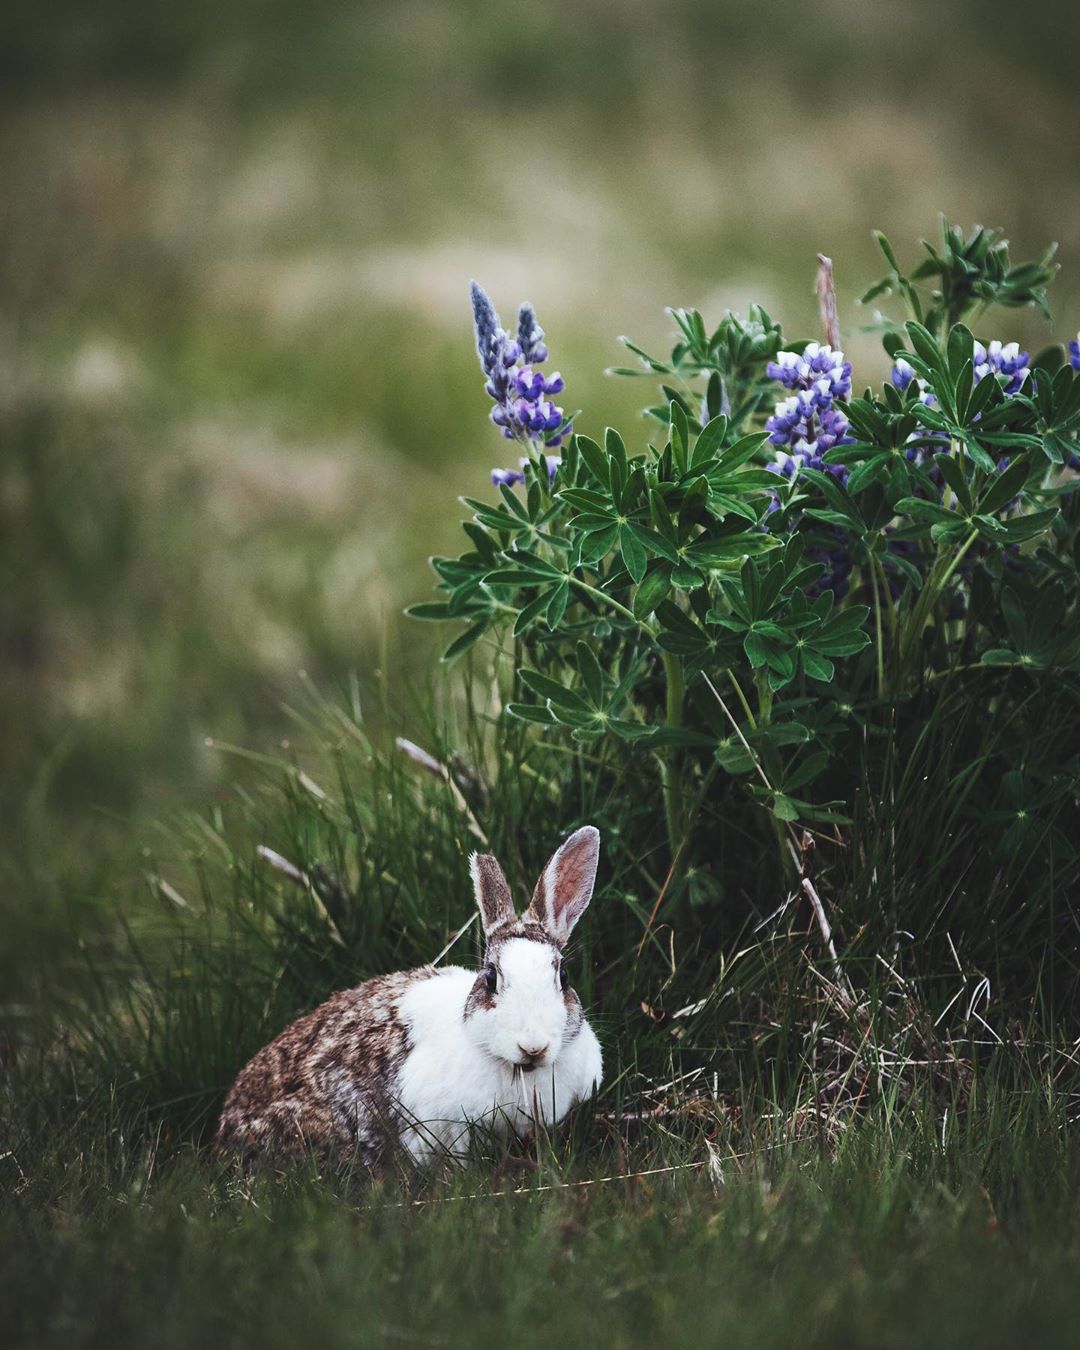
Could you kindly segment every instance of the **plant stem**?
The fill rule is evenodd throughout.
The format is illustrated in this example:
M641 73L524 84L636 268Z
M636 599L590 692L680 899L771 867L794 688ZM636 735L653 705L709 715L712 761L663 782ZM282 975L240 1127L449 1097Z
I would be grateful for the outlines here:
M758 705L759 711L757 720L759 725L768 725L770 720L773 695L768 683L768 672L767 667L763 666L755 672L755 684L758 697Z
M745 713L749 726L756 731L757 722L749 703L733 670L729 667L726 673Z
M675 747L669 747L664 755L660 756L661 778L667 831L673 870L679 871L685 827L685 809L678 751ZM678 727L683 723L684 680L681 659L673 653L664 652L662 657L666 683L666 700L665 721L667 726Z
M635 626L651 636L655 636L655 631L651 626L637 618L630 609L604 592L581 579L569 574L566 579L573 585L586 593L608 605L625 618L629 619Z
M875 572L875 558L868 548L867 554L870 565L868 578L872 593L875 627L875 645L878 698L883 698L885 685L884 670L883 629L882 623L880 583Z
M978 531L974 530L950 559L945 551L941 552L915 606L911 619L905 629L900 645L901 662L907 656L913 643L918 640L942 591L971 546L978 537Z

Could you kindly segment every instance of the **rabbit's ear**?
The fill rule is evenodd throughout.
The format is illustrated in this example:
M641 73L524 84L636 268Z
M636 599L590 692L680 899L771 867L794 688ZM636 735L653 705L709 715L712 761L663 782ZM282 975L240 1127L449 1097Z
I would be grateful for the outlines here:
M594 826L585 826L573 833L549 860L534 891L527 916L543 924L547 931L561 946L566 942L574 926L588 905L592 896L599 857L599 832Z
M496 858L492 855L473 853L470 858L470 870L473 882L476 901L481 915L485 936L489 936L496 929L505 923L514 921L516 917L511 892L503 872Z

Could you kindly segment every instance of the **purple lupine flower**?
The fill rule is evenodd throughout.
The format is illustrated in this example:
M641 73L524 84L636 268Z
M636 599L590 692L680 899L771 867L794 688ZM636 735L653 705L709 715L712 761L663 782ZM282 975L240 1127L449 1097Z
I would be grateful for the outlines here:
M905 358L897 357L890 372L890 380L894 387L901 393L905 392L914 382L919 392L919 401L925 405L930 406L936 403L936 396L929 387L926 381L916 376L915 370Z
M522 470L507 468L496 468L491 471L492 485L512 487L525 481L524 467L530 462L529 457L523 457L519 462ZM561 462L561 457L557 456L545 455L544 459L547 470L549 484L553 483Z
M848 420L840 410L830 405L822 408L815 392L801 389L789 398L779 402L766 422L770 445L775 447L776 471L789 479L806 467L829 472L844 481L849 473L844 466L823 463L822 456L836 445L853 443L848 434Z
M497 314L490 299L477 282L471 281L470 288L478 355L485 373L490 375L493 367L493 351L497 336L500 332Z
M539 400L545 395L560 393L564 387L564 380L559 372L555 372L548 376L538 370L534 371L531 365L526 364L515 371L514 384L518 394L525 399L535 402Z
M1003 380L1004 392L1009 395L1019 393L1030 372L1028 352L1021 350L1017 342L1003 343L999 340L992 340L987 346L975 340L973 354L975 384L990 374Z
M503 486L512 487L525 481L524 473L510 468L494 468L491 472L491 481L494 486Z
M845 466L823 463L822 456L836 445L853 443L848 434L848 419L833 401L850 395L852 367L840 351L819 343L808 343L801 354L783 350L766 367L766 374L793 392L791 396L778 402L766 423L770 444L776 449L774 471L790 479L807 467L827 471L845 482L848 476Z
M804 390L814 392L820 407L828 406L833 398L845 398L850 395L852 367L844 358L843 353L826 345L810 342L801 353L786 351L778 352L775 360L766 364L766 375L790 390Z
M1080 371L1080 333L1078 333L1077 339L1068 341L1068 350L1069 364L1073 370Z
M475 280L470 286L478 353L486 377L485 390L494 403L490 416L505 438L518 440L531 447L557 448L572 430L561 409L548 397L564 390L564 380L558 372L547 375L536 369L549 355L531 303L520 307L516 340L502 328L491 300ZM495 469L492 481L509 485L522 481L515 470Z
M904 358L896 358L890 373L890 379L895 388L901 393L905 392L915 377L914 368Z
M528 302L523 302L519 310L517 340L526 362L540 364L547 360L548 350L544 342L544 333L538 324L533 306Z

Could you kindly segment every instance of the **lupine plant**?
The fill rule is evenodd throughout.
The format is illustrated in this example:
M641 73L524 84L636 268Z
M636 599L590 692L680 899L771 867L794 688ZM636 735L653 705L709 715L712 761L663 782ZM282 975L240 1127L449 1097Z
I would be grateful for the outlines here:
M648 780L654 763L673 867L699 855L695 832L703 804L733 788L770 826L786 866L795 825L832 832L850 821L865 746L919 727L955 679L971 680L971 697L1009 726L1031 714L1033 686L1080 691L1080 546L1076 497L1080 419L1080 345L1050 346L1032 358L984 315L1032 306L1046 314L1053 256L1014 266L1001 232L944 227L917 268L905 274L886 238L877 236L890 272L863 297L902 301L907 319L875 316L890 365L861 373L869 386L855 395L852 367L836 343L785 339L778 324L758 306L709 328L697 310L670 310L678 332L670 357L657 359L624 339L639 364L613 373L657 378L663 397L646 410L653 430L627 438L610 427L598 438L576 433L550 398L563 384L537 370L548 353L531 307L523 305L516 339L503 331L483 291L472 291L479 351L494 423L522 447L521 465L494 472L495 500L467 496L469 549L459 557L434 559L441 600L412 607L415 617L464 623L446 656L458 656L483 638L497 639L509 682L503 715L533 723L542 738L565 734L582 754L621 744L623 772ZM980 790L986 820L1023 830L1024 810L1014 806L1021 781L1039 796L1040 840L1076 796L1080 772L1075 737L1064 737L1057 764L1025 764L1021 736L1011 757L987 767Z

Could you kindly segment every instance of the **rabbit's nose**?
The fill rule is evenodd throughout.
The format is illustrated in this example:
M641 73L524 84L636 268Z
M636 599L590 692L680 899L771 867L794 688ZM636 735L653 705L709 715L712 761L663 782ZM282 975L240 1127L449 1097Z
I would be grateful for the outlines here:
M548 1043L538 1046L527 1047L519 1043L518 1048L524 1060L534 1062L539 1061L546 1053L549 1047Z

